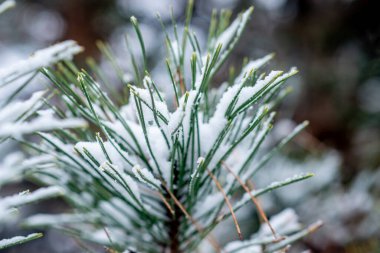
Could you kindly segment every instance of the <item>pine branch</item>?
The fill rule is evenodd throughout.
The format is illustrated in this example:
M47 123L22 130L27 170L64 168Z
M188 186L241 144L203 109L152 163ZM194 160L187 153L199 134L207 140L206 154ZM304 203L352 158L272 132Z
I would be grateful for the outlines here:
M129 93L127 102L119 107L118 102L127 100L121 97L110 98L105 88L111 84L92 60L90 66L96 76L78 68L71 61L65 61L57 70L45 68L41 71L54 85L56 92L61 95L63 106L56 109L61 120L82 119L89 122L92 127L58 130L38 134L42 139L41 143L26 144L41 156L40 162L33 165L34 176L41 184L59 186L65 194L64 198L73 208L73 214L31 217L25 222L33 227L47 226L56 228L86 240L97 242L118 251L155 252L192 252L199 248L202 241L207 238L217 252L223 251L211 234L213 229L224 220L232 216L239 232L237 211L252 199L278 188L309 178L311 174L299 175L241 195L237 194L248 180L260 169L287 143L308 124L303 122L289 135L271 149L263 145L272 128L276 106L289 92L284 83L298 72L294 67L289 72L273 71L266 74L261 70L274 55L269 55L257 60L247 62L239 75L230 80L230 85L211 90L213 79L240 39L252 13L253 7L242 13L229 25L230 12L213 15L207 47L202 50L197 37L190 28L191 2L187 11L186 24L181 38L174 22L172 38L165 30L165 41L168 51L166 63L167 73L173 89L173 99L162 92L148 71L149 65L145 42L136 18L130 18L139 42L144 64L143 71L139 70L135 52L130 51L135 75L134 85L128 85ZM260 245L258 252L268 252L282 248L281 242L260 235L248 242L247 247ZM307 234L298 225L296 230L282 230L286 223L274 229L281 235L287 243ZM107 45L99 43L100 47L115 69L115 74L124 82L124 74ZM190 58L184 53L189 49L194 50ZM95 236L95 231L103 234L102 239ZM49 222L43 221L41 217L49 217ZM236 252L244 248L239 248L231 247ZM24 74L30 72L30 68L25 68ZM222 165L228 166L229 170L222 169ZM225 202L230 209L223 209ZM227 246L224 251L229 252L231 248Z
M81 50L79 46L73 41L68 41L53 46L49 48L38 51L28 59L17 63L7 68L0 70L0 147L2 142L10 138L20 138L24 135L41 131L48 131L54 129L77 127L86 125L86 122L81 119L61 119L54 117L51 110L42 110L44 107L44 101L43 97L46 92L44 91L35 92L28 100L17 100L18 93L34 79L40 67L51 65L63 59L68 59ZM13 196L0 198L0 220L3 224L10 216L14 214L18 207L38 201L63 195L62 190L59 186L53 186L42 188L31 193L27 191L21 193ZM23 155L19 153L15 153L4 157L4 161L0 165L0 188L4 185L20 180L25 173L33 166L42 162L45 157L25 159ZM27 236L18 236L8 239L4 239L0 241L0 249L3 249L20 244L42 237L42 233L35 233ZM5 1L0 6L0 13L13 6L14 1Z

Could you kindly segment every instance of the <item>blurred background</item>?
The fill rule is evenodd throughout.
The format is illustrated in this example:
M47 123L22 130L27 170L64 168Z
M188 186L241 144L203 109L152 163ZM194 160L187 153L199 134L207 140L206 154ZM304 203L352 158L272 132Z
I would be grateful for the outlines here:
M270 67L274 69L286 69L296 65L301 73L289 84L295 89L282 106L273 138L280 138L284 130L303 120L310 120L310 126L274 161L268 166L274 177L283 178L296 172L314 170L316 176L312 183L307 182L273 194L262 201L270 214L286 206L294 207L305 224L321 218L326 224L320 231L307 238L290 252L298 252L309 249L313 252L350 253L358 252L373 253L380 252L380 14L380 1L374 0L197 0L195 4L192 26L198 35L201 43L205 43L212 9L232 9L234 16L251 5L255 5L255 11L246 31L225 70L232 64L240 65L244 57L257 58L273 52L277 55ZM76 60L82 65L87 57L92 56L103 65L103 59L95 43L98 39L109 42L123 70L131 72L128 54L125 43L125 34L131 37L132 47L139 47L134 39L129 19L132 14L139 19L151 62L152 74L161 85L166 82L163 72L164 66L159 61L165 53L163 32L156 16L157 11L167 27L171 25L170 8L178 23L184 22L186 0L18 0L16 8L0 16L0 68L30 55L33 51L66 39L74 39L86 49ZM44 238L6 251L11 252L82 252L76 241L50 230ZM30 206L26 213L44 210L57 211L66 207L57 200L43 205ZM16 227L10 225L0 229L1 238L14 233ZM215 83L217 85L228 76L222 70ZM259 175L255 181L265 182L265 175Z

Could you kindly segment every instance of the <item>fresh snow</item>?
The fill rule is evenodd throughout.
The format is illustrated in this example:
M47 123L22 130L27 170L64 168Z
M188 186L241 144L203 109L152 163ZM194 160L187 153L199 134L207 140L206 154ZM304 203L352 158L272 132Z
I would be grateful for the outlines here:
M21 152L14 152L3 158L3 163L0 164L0 187L3 185L20 180L24 171L29 169L33 166L37 164L42 164L47 161L51 161L51 157L48 155L44 155L33 157L26 159Z
M8 247L23 243L31 240L36 239L42 236L42 234L40 233L35 233L25 236L16 236L9 239L4 239L0 240L0 250L5 248Z
M132 169L132 171L138 180L146 184L152 188L155 189L161 185L161 182L153 176L153 174L146 168L142 168L138 165L135 165Z
M241 90L236 106L236 108L238 108L243 104L256 95L264 89L278 78L282 73L282 71L271 71L265 78L257 81L253 87L245 87Z
M280 213L271 217L270 221L273 228L280 234L289 234L298 231L302 229L302 225L300 224L298 216L294 210L290 208L287 208ZM272 233L268 225L266 223L261 226L261 227L258 233L259 233L260 236L267 236L272 234Z
M261 249L261 246L257 245L250 245L252 244L248 241L234 241L227 244L224 249L225 252L244 253L263 253Z
M16 4L17 3L13 0L7 0L3 2L0 5L0 14L1 14L9 9L14 7Z
M61 214L57 215L45 214L39 214L28 217L24 223L26 226L31 227L36 227L41 226L45 227L48 226L61 225L71 223L75 223L84 222L90 220L94 220L99 219L99 215L96 215L92 213L87 213L85 214Z
M233 241L228 243L224 248L225 252L242 253L263 253L261 245L265 244L269 245L272 244L276 245L271 231L267 223L263 223L257 233L252 235L250 239L242 241ZM298 220L298 216L293 209L288 208L277 214L271 217L269 221L275 230L279 235L284 236L291 235L292 233L300 231L302 227ZM281 239L278 243L282 243Z
M75 149L82 153L84 157L88 157L87 156L83 150L87 150L96 161L100 164L104 164L107 160L106 156L103 152L102 148L98 142L79 142L75 145ZM122 155L120 154L121 150L116 150L112 143L108 141L103 142L103 144L106 151L107 149L107 154L110 159L112 164L119 168L123 168L127 165ZM128 157L129 156L125 153L121 153L126 157Z
M232 22L228 28L220 34L215 43L215 45L223 44L222 50L226 50L230 43L235 40L239 37L238 34L242 32L244 26L247 22L249 18L252 11L252 9L248 9Z
M68 128L79 128L87 126L87 122L80 118L57 119L49 115L50 116L44 116L38 117L28 122L14 123L9 123L0 125L0 137L4 137L11 136L18 138L25 134L33 133L39 131L49 131L57 129Z
M284 74L280 71L273 71L266 75L261 75L256 82L251 81L252 73L266 64L273 56L268 55L260 59L248 62L234 84L222 86L212 94L212 105L209 115L203 110L204 92L202 85L203 78L216 71L205 64L211 52L201 57L203 65L198 67L194 88L182 95L177 108L172 110L163 94L157 94L150 76L144 76L143 87L130 87L131 98L129 103L119 108L120 115L94 99L93 108L102 125L105 140L91 141L90 135L83 141L75 143L60 138L51 134L41 133L43 140L39 148L48 155L36 159L41 162L38 167L31 161L31 167L40 172L39 179L47 184L62 185L62 190L75 206L91 208L99 217L69 217L60 221L71 225L91 239L97 236L82 229L84 224L99 224L95 219L101 217L102 223L108 227L122 229L133 240L136 232L142 238L159 235L167 217L166 207L160 203L159 197L167 197L160 184L179 190L179 201L183 202L185 198L194 193L194 206L188 209L191 215L207 229L220 214L218 207L223 207L224 201L223 195L212 182L207 174L207 170L215 172L219 182L237 210L251 199L247 193L237 202L231 195L239 187L233 174L222 168L221 161L229 166L231 170L245 180L244 176L252 172L253 168L248 165L247 174L240 173L248 152L252 152L266 135L274 115L267 112L271 105L253 104L267 91L271 91L296 72L295 68ZM86 122L75 118L61 119L55 118L52 109L38 111L42 95L38 93L26 102L38 107L33 112L37 112L36 117L27 124L14 115L25 112L13 103L0 112L0 117L8 120L0 125L0 136L15 136L36 131L46 131L63 127L69 128L86 126ZM62 59L69 59L82 49L74 42L64 42L44 51L38 51L29 60L21 62L0 72L0 87L21 76L29 74L41 67ZM249 17L250 9L233 22L214 42L223 45L219 61L229 53L230 48L237 40ZM299 229L298 220L294 212L288 211L278 216L273 217L274 226L287 232ZM0 203L0 207L9 207L16 200L27 203L33 194L39 199L45 196L39 191L32 194L6 198ZM305 176L301 175L279 182L274 183L251 194L259 194L301 179ZM243 245L245 249L235 252L261 252L260 248L245 242L233 242L225 247L232 250ZM185 183L192 182L189 187L180 188L180 183L173 184L173 172L178 164ZM79 193L67 184L68 179L78 185ZM150 223L157 220L159 225L153 225L146 231L144 222ZM264 224L258 234L267 236L268 229ZM54 216L50 217L47 223L52 222ZM247 112L247 116L243 118L242 112ZM258 128L248 133L253 126ZM150 193L160 191L161 195ZM72 102L65 97L67 104ZM75 93L78 88L71 87ZM130 77L124 76L125 82ZM142 115L137 111L142 108ZM102 240L107 239L103 233ZM90 110L84 106L82 110Z
M206 196L203 201L200 202L196 208L196 213L195 217L200 217L205 214L216 209L217 206L221 203L223 203L224 199L223 194L220 192L216 192L212 194Z
M31 193L23 193L16 195L3 198L0 201L0 209L7 208L11 208L16 207L41 200L57 196L63 195L64 192L62 188L58 186L49 186L51 187L41 188Z
M0 127L3 122L12 122L24 114L25 114L31 110L35 107L39 108L38 107L42 105L42 103L39 103L45 92L41 91L40 91L33 93L33 94L28 100L24 101L18 101L11 103L4 107L0 109Z
M136 95L135 94L147 104L141 103L146 124L150 123L155 124L155 121L153 111L153 106L152 99L150 93L147 89L144 89L133 87L133 93L131 88L131 91L132 95ZM169 116L169 114L166 103L162 102L158 100L153 95L154 102L154 106L157 112L158 112L164 117L167 119ZM145 76L144 82L149 82L150 78L146 77ZM158 119L159 123L164 124L160 118L159 116ZM137 110L135 110L136 112L137 114Z
M79 46L76 42L71 40L68 40L38 51L33 54L26 60L19 61L19 62L8 67L0 70L0 86L15 80L20 77L27 74L37 70L42 67L50 65L62 60L71 60L74 55L82 51L82 47Z
M179 109L180 110L177 110L173 113L170 115L170 119L168 123L168 127L169 133L173 135L175 132L179 127L183 119L184 115L184 114L183 110Z

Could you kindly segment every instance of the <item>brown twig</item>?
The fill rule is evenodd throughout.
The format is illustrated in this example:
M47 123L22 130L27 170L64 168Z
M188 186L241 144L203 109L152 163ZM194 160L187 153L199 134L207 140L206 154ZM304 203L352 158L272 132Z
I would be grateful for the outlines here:
M177 72L180 84L180 87L182 95L186 92L186 88L184 82L180 68L178 66L177 71Z
M223 188L220 184L219 182L212 172L208 169L207 170L209 175L215 183L217 187L220 191L222 194L229 209L231 213L236 229L240 240L243 240L243 237L241 233L240 227L237 220L236 216L233 210L233 208Z
M174 211L170 205L167 200L163 195L162 193L158 191L154 191L147 188L143 188L145 191L149 193L157 196L162 200L164 204L172 215L174 215Z
M256 207L258 211L260 216L268 226L270 229L275 239L278 239L277 233L270 223L266 215L259 202L251 192L251 189L245 185L241 178L232 171L226 163L222 161L221 163L223 167L227 169L235 178L239 183L245 191L250 197L252 201Z
M171 206L170 205L167 201L165 197L159 192L158 193L157 191L158 195L168 209L173 216L175 213Z

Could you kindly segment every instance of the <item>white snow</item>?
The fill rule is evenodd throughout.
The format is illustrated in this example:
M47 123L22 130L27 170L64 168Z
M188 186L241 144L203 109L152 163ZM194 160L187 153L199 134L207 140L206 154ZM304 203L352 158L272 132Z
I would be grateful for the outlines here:
M249 9L243 13L239 17L234 20L226 30L222 32L216 40L215 45L221 44L223 45L222 50L226 50L230 43L238 37L237 34L241 33L243 26L248 20L250 16L252 10L250 9Z
M166 118L170 117L169 116L169 112L166 103L164 102L159 101L157 97L156 99L156 94L153 90L153 82L149 76L145 76L143 81L144 85L147 88L143 89L135 87L133 88L138 95L143 100L153 109L152 99L150 93L148 89L152 89L152 97L153 95L155 109L160 113ZM151 114L153 113L150 108L146 108L148 112L149 109ZM147 105L143 105L144 108ZM145 109L144 112L145 114Z
M24 101L18 101L11 103L4 107L0 109L0 127L2 122L11 122L15 120L32 109L41 106L39 103L45 92L41 91L40 91L33 93L33 94L28 100Z
M39 214L31 216L26 219L25 224L26 225L30 227L47 226L53 226L59 224L61 225L67 223L76 223L83 222L91 220L95 220L100 216L93 213L86 213L84 214Z
M18 207L18 206L38 201L40 200L49 198L62 195L64 192L62 188L58 186L49 186L51 187L41 188L29 194L20 194L7 197L1 199L0 202L0 209L7 208Z
M228 88L226 92L224 93L217 106L214 114L212 120L211 118L210 122L214 119L220 119L225 117L225 114L228 108L236 96L240 97L241 96L239 92L241 87L240 88L241 81L240 83Z
M306 177L309 176L314 175L309 173L310 174L301 174L295 175L284 180L280 181L274 181L264 188L267 189L275 189L282 186L283 185L288 185L294 182L301 180ZM248 193L244 193L244 194L240 200L236 203L234 208L238 209L239 208L249 201L250 201L250 196ZM253 190L251 191L251 195L255 196L256 194L260 192L261 189L257 190ZM242 179L244 181L247 179L243 176Z
M84 149L86 149L99 164L103 164L107 161L106 156L103 151L99 143L97 142L78 142L75 146L76 149L80 152L86 157L88 156L84 153ZM103 142L104 147L107 152L108 156L111 160L112 164L119 168L124 168L126 165L127 167L126 162L119 152L124 152L120 150L119 151L115 149L115 147L108 141L104 141L106 142ZM124 153L122 154L126 157L128 157L128 154Z
M7 0L3 2L0 5L0 14L1 14L9 9L14 7L16 4L17 3L13 0Z
M224 249L225 252L244 253L262 253L261 246L257 245L250 245L250 242L248 241L232 241L225 246Z
M134 79L133 75L130 73L127 72L123 74L122 78L124 83L128 83L127 84L133 81Z
M202 200L204 201L199 202L196 208L196 213L195 217L199 217L211 211L216 209L216 208L220 203L224 202L223 194L220 192L215 192L215 193L208 195Z
M251 239L246 240L242 241L233 241L227 244L224 249L226 252L243 253L263 253L261 245L264 242L270 243L273 242L273 236L271 231L267 223L263 223L260 228L258 232L251 236ZM283 236L297 232L301 230L302 228L301 224L298 221L298 217L293 209L288 208L277 214L271 217L269 221L277 233Z
M197 159L197 163L198 167L201 163L203 163L205 159L203 158L205 157L200 157Z
M42 134L43 140L40 148L50 155L28 162L32 165L39 163L42 172L46 171L52 174L51 179L41 173L41 180L45 183L62 185L55 191L49 188L27 195L7 197L0 202L0 210L52 196L65 193L71 202L81 207L89 206L99 217L72 216L55 220L54 216L38 216L28 221L39 225L44 224L43 218L48 218L45 224L52 225L54 221L76 225L83 230L83 223L94 223L95 218L100 218L107 226L120 228L124 232L138 233L141 238L150 238L144 230L141 212L146 211L154 217L165 219L164 206L146 195L151 192L146 185L156 191L162 191L160 185L165 183L174 188L179 184L171 185L173 159L172 154L174 141L178 143L179 151L185 150L190 154L179 161L185 165L185 180L204 180L208 173L200 169L206 157L208 170L216 169L222 157L233 143L235 134L231 134L223 140L217 150L212 149L224 129L229 126L234 130L238 129L235 124L243 117L239 114L230 125L228 107L232 112L258 94L273 87L297 71L293 70L282 75L282 71L272 71L265 78L263 74L254 86L242 87L248 79L253 70L260 68L271 59L273 55L268 55L263 58L248 62L234 84L228 89L226 85L216 91L213 104L218 103L216 107L211 109L210 118L201 109L197 112L195 108L204 99L200 87L206 72L205 63L197 75L195 89L188 91L180 98L178 107L174 112L169 111L167 102L162 100L153 87L153 82L149 76L145 76L143 80L144 88L132 87L130 103L119 108L122 120L110 113L95 102L94 108L101 122L105 125L107 141L97 142L85 141L74 144L68 144L53 135ZM0 112L0 136L19 136L24 133L62 128L81 127L87 125L84 120L74 118L64 119L55 118L52 109L37 111L37 116L28 123L18 120L17 116L24 112L19 105L28 105L26 111L31 106L39 105L43 93L38 93L25 102L16 102ZM39 68L63 59L69 59L81 49L74 41L67 41L36 53L27 60L0 71L0 87L24 75L30 74ZM225 202L222 194L215 185L199 184L201 190L190 213L206 227L219 215L217 207ZM225 162L238 174L241 163L235 162L244 158L252 144L257 145L253 137L260 139L268 127L272 116L266 116L261 124L262 131L254 131L244 139ZM215 44L222 44L222 54L228 53L230 45L234 43L249 17L251 9L232 22L234 23L216 39ZM290 209L285 212L272 218L274 226L287 232L298 230L299 224L296 215ZM226 192L236 186L236 179L232 174L221 168L215 175ZM246 118L237 132L237 137L256 119L264 113L266 106L255 105ZM249 245L245 242L232 242L226 246L227 251L246 247L236 252L261 252L260 247ZM98 181L105 183L100 187L112 197L96 201L93 192L102 194L97 186ZM81 191L73 193L67 183L73 176ZM240 201L234 204L236 208L250 200L249 195L245 194ZM264 225L260 230L260 235L266 235L271 231ZM141 101L142 119L137 111L136 102ZM192 126L196 137L193 143L189 136ZM280 187L284 182L275 182L268 187ZM96 233L89 234L83 231L90 238L101 237ZM128 83L131 76L127 74L122 77ZM173 41L174 50L177 54L177 41ZM195 112L198 119L197 125L193 123ZM202 57L203 64L210 55L206 55ZM297 177L285 180L286 183L297 179ZM155 229L160 232L161 226L148 228ZM108 240L102 233L101 240ZM182 154L178 154L178 159L182 159ZM210 158L211 151L216 151ZM187 193L185 187L183 197ZM164 119L157 116L158 112Z
M104 213L105 217L113 217L111 218L115 220L112 222L117 222L121 225L127 229L133 227L130 220L130 217L126 217L125 213L123 213L120 209L115 207L115 203L119 203L117 198L114 198L107 201L102 201L99 205L99 210Z
M135 180L130 177L130 176L125 174L123 177L126 182L130 188L132 193L137 199L140 203L141 201L141 199L139 189L137 184Z
M236 109L237 108L254 96L259 92L260 92L277 79L283 72L281 71L271 71L265 78L257 81L256 84L252 87L244 87L240 92L238 101L236 105Z
M0 249L3 249L9 246L11 246L25 242L31 240L35 238L38 238L42 236L42 234L40 233L35 233L25 236L16 236L9 239L4 239L0 240Z
M278 214L273 216L270 218L270 222L273 227L277 233L282 234L280 235L289 234L298 231L302 229L302 225L299 223L299 219L296 213L293 209L289 208L287 208ZM271 235L272 233L267 223L261 225L261 227L258 233L261 236Z
M71 40L68 40L38 51L37 51L26 60L19 61L19 62L8 67L0 70L0 86L15 80L20 77L27 74L37 70L42 67L50 65L62 60L71 60L74 55L82 51L82 47L79 46L76 42Z
M22 135L31 133L39 131L50 131L55 129L72 128L79 128L87 126L87 122L80 118L58 119L49 115L38 117L28 122L13 123L9 123L0 125L0 137L12 136L18 138Z
M0 187L7 183L14 182L21 179L22 175L24 171L29 169L36 164L42 164L47 161L51 159L48 155L37 156L27 159L25 159L24 155L20 152L14 152L3 158L3 162L0 166Z
M170 115L170 119L168 123L168 129L170 134L174 134L176 130L178 130L179 127L183 119L184 115L184 114L183 110L176 110L175 112Z
M157 179L154 176L147 168L141 168L140 165L135 165L132 169L132 171L136 177L139 181L144 183L151 187L151 188L156 189L161 185L161 182Z

